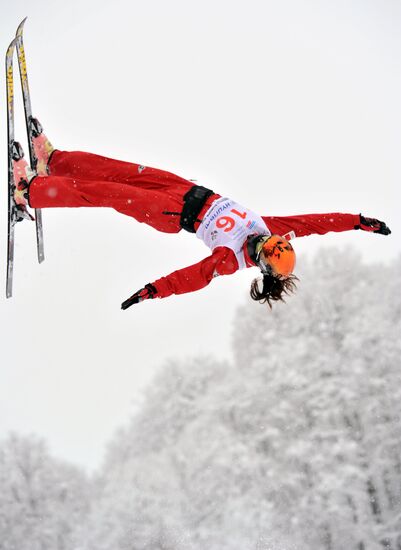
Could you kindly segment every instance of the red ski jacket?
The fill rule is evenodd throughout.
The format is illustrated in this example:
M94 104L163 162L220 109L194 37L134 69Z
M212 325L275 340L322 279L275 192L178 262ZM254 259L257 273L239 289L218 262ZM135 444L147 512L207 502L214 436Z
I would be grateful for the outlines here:
M238 263L234 253L230 248L220 247L215 249L211 255L195 264L178 270L151 283L157 290L157 297L164 298L174 294L182 294L198 290L208 285L215 276L234 274L238 269ZM261 216L272 234L278 234L287 238L301 237L313 234L325 234L329 232L339 232L353 230L360 222L359 214L327 213L329 214L311 214L280 217L268 216ZM246 243L244 243L244 251L247 267L255 267L255 263L250 259L246 249Z

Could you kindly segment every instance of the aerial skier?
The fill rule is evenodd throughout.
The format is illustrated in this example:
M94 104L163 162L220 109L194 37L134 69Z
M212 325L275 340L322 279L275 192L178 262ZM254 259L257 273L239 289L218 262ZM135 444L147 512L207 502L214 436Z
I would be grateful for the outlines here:
M212 251L211 255L196 264L183 268L144 286L120 305L125 309L144 300L191 292L204 288L216 276L233 274L240 269L258 266L262 275L262 287L258 278L252 281L250 293L252 299L271 306L273 301L282 300L284 295L295 290L297 278L294 274L295 253L290 240L296 237L359 229L388 236L391 232L384 222L358 214L331 213L298 215L281 217L260 215L230 199L169 172L132 163L120 161L84 152L67 152L54 149L42 130L40 123L35 119L34 149L38 161L36 173L32 172L24 157L13 161L15 189L14 198L22 217L33 219L27 208L76 207L110 207L162 232L177 233L183 229L197 235Z

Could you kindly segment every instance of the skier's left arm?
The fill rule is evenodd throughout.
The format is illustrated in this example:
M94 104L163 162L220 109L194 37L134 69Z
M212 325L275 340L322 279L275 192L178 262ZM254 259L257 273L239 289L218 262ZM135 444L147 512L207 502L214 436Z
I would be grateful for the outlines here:
M205 287L217 276L231 274L238 270L238 264L235 255L231 249L224 247L220 247L215 249L211 255L196 264L178 270L147 285L138 291L121 305L122 309L126 309L135 304L147 299L158 298L164 298L174 294L182 294L196 291Z
M360 229L366 231L387 235L392 233L385 223L377 219L366 217L361 214L331 213L323 214L312 214L289 216L284 217L270 216L263 217L263 219L272 233L276 233L289 238L300 237L315 234L323 235L329 232L339 232Z

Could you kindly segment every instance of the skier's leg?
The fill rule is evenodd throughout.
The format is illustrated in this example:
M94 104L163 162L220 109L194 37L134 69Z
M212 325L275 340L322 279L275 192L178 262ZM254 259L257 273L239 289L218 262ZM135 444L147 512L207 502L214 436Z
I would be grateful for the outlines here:
M87 180L78 178L55 176L38 176L33 178L29 186L29 203L32 208L69 207L109 207L149 225L160 231L174 233L180 231L180 213L183 207L183 196L180 189L172 186L168 189L150 185L146 187L110 181L96 180ZM192 185L187 184L187 189Z
M39 175L51 174L55 176L82 178L86 180L109 181L141 186L146 189L156 189L169 188L180 189L180 194L186 190L191 185L189 181L170 172L133 163L117 160L94 154L76 151L70 152L55 150L43 131L42 124L36 119L31 120L35 155L38 161L37 170Z
M140 186L146 189L156 189L160 190L172 186L175 188L182 187L182 190L187 189L191 182L170 172L133 163L121 161L90 153L80 152L68 152L56 150L51 157L49 166L49 170L52 175L76 178L82 178L86 180L108 181Z
M89 153L77 152L64 152L55 150L50 157L48 178L35 178L30 189L30 203L34 208L95 206L110 207L149 225L160 231L169 232L180 232L180 216L183 206L183 197L193 184L187 180L169 172L132 163L112 159Z

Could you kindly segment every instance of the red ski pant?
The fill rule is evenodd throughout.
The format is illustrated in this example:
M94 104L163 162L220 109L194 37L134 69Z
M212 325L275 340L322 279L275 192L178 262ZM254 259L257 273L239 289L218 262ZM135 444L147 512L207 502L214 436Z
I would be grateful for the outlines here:
M54 151L49 164L50 176L36 176L31 182L29 189L29 203L32 208L65 207L110 207L141 222L145 223L162 232L175 233L180 231L180 216L183 206L183 197L193 184L187 180L166 171L111 159L89 153Z

